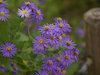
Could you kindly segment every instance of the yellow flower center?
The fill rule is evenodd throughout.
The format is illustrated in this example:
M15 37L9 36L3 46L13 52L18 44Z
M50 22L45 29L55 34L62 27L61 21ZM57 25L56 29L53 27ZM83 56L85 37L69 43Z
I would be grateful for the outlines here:
M50 30L49 29L49 26L45 26L44 29L46 31Z
M63 24L59 24L59 27L62 28L63 28Z
M62 71L65 75L66 71L66 70L62 70Z
M32 4L29 2L24 3L27 5L28 5Z
M7 47L6 49L7 51L11 51L12 50L11 47Z
M78 52L74 52L74 55L77 56L78 56Z
M42 44L45 42L41 39L40 41L39 39L39 43Z
M49 73L51 75L52 73L50 70Z
M65 59L67 60L71 58L67 55L65 55Z
M4 12L0 12L0 15L3 16L6 14Z
M65 37L67 35L64 33L63 32L62 37Z
M51 39L54 40L55 38L55 36L51 36Z
M57 18L58 21L62 21L62 18L60 17Z
M56 38L60 39L58 40L62 40L62 37L60 36Z
M50 65L52 65L54 63L50 60L48 60L47 64Z
M0 4L1 3L4 1L0 0Z
M13 69L16 71L19 69L17 67Z
M37 14L40 15L41 15L40 11L37 11Z
M60 62L61 58L58 57L56 58L58 62Z
M28 12L25 10L22 11L24 15L25 14Z
M71 41L67 41L67 45L70 46L71 45Z
M4 68L4 65L2 63L1 68Z
M56 70L57 72L58 70L60 74L61 70L58 66Z

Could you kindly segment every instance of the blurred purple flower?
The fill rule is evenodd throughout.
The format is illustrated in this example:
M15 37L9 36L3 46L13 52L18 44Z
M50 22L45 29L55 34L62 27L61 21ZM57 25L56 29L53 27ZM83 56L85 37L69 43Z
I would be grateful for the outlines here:
M7 1L0 0L0 8L5 6L9 3L6 3Z
M83 29L79 27L79 28L76 29L76 32L78 36L83 37L84 37L85 33L84 34L84 29Z
M45 4L45 0L38 0L40 4Z

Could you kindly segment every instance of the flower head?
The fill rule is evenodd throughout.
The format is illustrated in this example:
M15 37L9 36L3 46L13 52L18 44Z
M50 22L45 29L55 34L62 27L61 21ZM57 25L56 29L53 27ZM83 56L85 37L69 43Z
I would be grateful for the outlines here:
M22 7L22 9L18 9L18 15L22 17L20 18L24 18L24 16L28 18L29 16L30 18L30 14L31 10L27 8L23 9Z
M57 26L57 31L60 33L64 33L71 32L71 28L67 22L68 21L63 20L62 21L55 23L56 28Z
M36 12L33 12L34 16L33 19L38 23L40 22L38 21L42 21L44 16L44 15L40 9L36 9Z
M43 65L43 69L47 69L49 71L53 71L56 67L55 58L53 57L47 57L49 58L46 57L43 62L44 64Z
M36 54L38 54L41 53L39 54L45 53L45 49L47 49L49 47L48 44L47 40L42 36L40 35L36 37L33 41L34 45L33 43L33 52L34 50Z
M65 51L60 54L62 54L61 57L62 58L61 61L63 65L68 67L68 66L74 62L73 58L74 60L74 58L71 52L70 51L66 51L65 49Z
M0 8L5 6L9 3L6 3L7 1L0 0Z
M4 72L8 69L7 68L6 69L4 64L1 64L0 67L0 71Z
M84 29L83 29L79 27L79 28L76 29L76 32L78 36L83 37L84 37L85 33L84 34Z
M71 40L69 39L71 38L67 38L63 40L63 45L65 48L72 49L76 47L73 47L77 45L73 43L76 43Z
M17 52L17 48L14 47L17 45L13 44L12 44L8 42L4 44L0 47L1 51L0 51L3 55L5 57L10 57L15 56L15 55Z
M8 16L9 10L3 7L1 8L0 9L0 20L4 21L8 20L6 19L9 18L9 14Z

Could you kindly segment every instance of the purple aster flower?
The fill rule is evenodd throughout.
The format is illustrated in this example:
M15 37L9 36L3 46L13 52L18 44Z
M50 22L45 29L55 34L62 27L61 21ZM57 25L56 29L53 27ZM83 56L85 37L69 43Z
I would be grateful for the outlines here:
M83 27L84 25L84 21L81 21L80 23Z
M61 46L62 46L62 36L59 34L57 34L56 37L56 44L55 45L57 49Z
M45 25L41 26L40 25L39 31L40 29L41 34L46 35L50 35L52 33L51 28L52 27L48 24Z
M8 16L9 10L3 7L1 8L0 9L0 20L4 21L8 20L6 19L9 18L9 14Z
M0 66L0 71L5 72L7 70L3 64L1 65Z
M63 20L61 17L55 17L57 18L52 18L57 22L59 22Z
M33 18L38 24L38 22L43 20L43 18L44 14L42 13L40 9L36 9L36 12L33 12L34 16Z
M62 39L70 38L70 35L68 35L65 33L60 34L62 35Z
M45 70L42 71L41 70L37 71L40 72L35 74L37 75L49 75L49 73Z
M23 9L27 8L31 8L31 2L28 1L30 0L26 1L23 1L25 2L21 4L21 8L25 8Z
M38 10L38 8L35 3L32 2L31 4L31 8L34 13L35 10L35 13L37 8Z
M70 38L65 38L67 39L63 39L63 45L65 48L72 49L76 47L73 47L77 45L73 43L76 43L71 41L73 40L70 40Z
M5 6L9 3L6 3L7 1L0 0L0 8Z
M45 52L45 51L43 50L48 49L49 45L48 47L48 43L46 39L42 36L41 37L41 33L40 35L36 37L33 41L33 51L35 51L35 53L40 53L41 54Z
M49 46L53 47L55 44L56 46L56 38L55 34L50 34L50 36L49 34L47 38L49 39L47 39L49 44L51 45Z
M69 66L74 62L74 57L70 51L69 50L65 50L65 51L60 54L62 54L61 57L61 61L63 65L68 67Z
M18 67L15 65L13 67L13 72L15 73L19 71Z
M64 33L71 32L71 28L67 22L68 21L62 20L64 21L60 21L56 23L55 24L56 27L58 32L60 33Z
M47 69L48 71L52 71L57 68L56 67L55 58L53 57L47 57L49 58L45 57L45 59L43 61L43 66L42 64L43 69Z
M83 29L79 27L79 28L76 29L76 32L78 36L83 37L84 37L85 33L84 34L84 29Z
M14 47L17 45L13 44L12 44L8 42L4 44L0 47L1 51L0 51L3 55L5 57L10 57L15 56L15 55L17 52L17 48Z
M79 54L79 50L76 49L78 48L74 48L73 50L73 54L76 61L78 61L78 59L77 59Z
M15 73L19 71L18 67L12 62L10 61L8 61L9 63L13 68L13 72Z
M24 18L24 16L28 18L29 16L30 18L30 14L31 10L29 8L25 8L25 10L23 7L22 9L18 9L18 15L22 17L20 18Z

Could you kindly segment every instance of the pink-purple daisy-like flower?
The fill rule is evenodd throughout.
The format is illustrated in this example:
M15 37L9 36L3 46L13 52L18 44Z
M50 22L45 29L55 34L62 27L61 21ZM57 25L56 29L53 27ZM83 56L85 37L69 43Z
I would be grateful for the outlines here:
M4 21L8 20L6 19L9 18L9 13L8 15L9 11L9 10L3 7L1 8L0 9L0 20Z
M32 11L28 8L24 8L26 9L23 8L22 9L18 9L18 15L22 17L21 18L27 17L26 18L30 17L30 12Z
M4 57L10 57L15 56L15 55L17 52L17 48L14 47L17 45L13 44L12 44L8 42L2 45L1 45L0 49L2 50L0 51Z

